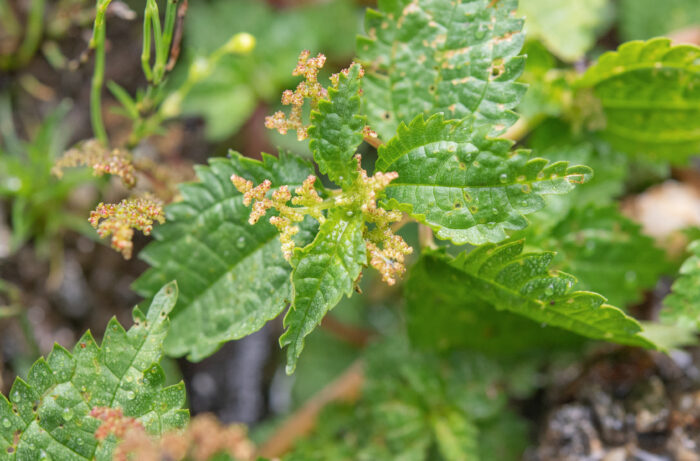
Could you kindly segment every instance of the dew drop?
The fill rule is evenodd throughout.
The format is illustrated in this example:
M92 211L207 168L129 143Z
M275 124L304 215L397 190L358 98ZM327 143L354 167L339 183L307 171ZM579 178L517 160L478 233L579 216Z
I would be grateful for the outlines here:
M14 401L16 402L20 402L21 400L21 394L19 392L15 392L13 396Z
M499 176L499 181L502 183L506 183L508 180L508 175L504 173Z
M545 295L550 296L552 296L554 293L554 289L553 285L550 285L546 287L544 291Z
M129 400L133 400L135 397L135 393L133 391L129 391L128 393L127 391L127 397Z
M245 244L245 239L244 237L240 237L237 239L236 246L240 249L244 248Z
M78 438L77 440L76 438L76 443L79 445L83 445L84 442L82 438Z
M9 419L5 418L2 423L3 427L8 428L11 426L11 423Z
M67 422L71 420L73 418L74 414L73 410L71 408L67 408L63 410L62 415L63 420L64 420Z
M477 30L474 35L476 39L482 39L485 37L486 33L485 31L480 29L481 30Z

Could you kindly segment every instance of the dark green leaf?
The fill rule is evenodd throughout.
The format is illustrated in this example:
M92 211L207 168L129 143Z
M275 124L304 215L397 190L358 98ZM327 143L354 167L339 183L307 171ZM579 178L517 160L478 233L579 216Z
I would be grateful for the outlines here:
M156 240L139 255L152 266L133 286L143 296L152 296L163 280L178 279L181 294L172 316L171 332L166 339L165 348L169 355L180 356L186 354L190 360L201 360L216 351L224 342L243 337L259 329L268 321L281 313L291 296L290 268L280 249L277 230L263 218L253 227L247 222L251 209L243 204L243 197L229 180L234 173L258 184L269 178L273 188L287 184L292 189L300 185L314 170L300 158L282 154L278 159L265 154L261 162L232 153L230 159L211 159L209 167L199 166L196 171L201 182L181 186L183 200L166 207L168 222L154 233ZM299 235L301 245L311 241L315 225L306 220Z
M540 247L557 251L553 264L556 268L573 274L579 280L579 289L594 291L605 295L611 304L625 307L641 300L644 290L651 289L668 267L664 251L656 247L653 239L641 233L640 226L625 217L614 206L602 207L589 206L572 210L549 234L538 239Z
M606 299L596 293L572 290L576 278L564 273L550 271L549 267L554 255L548 252L532 253L523 253L523 240L496 245L490 244L483 245L468 253L463 253L453 259L443 254L434 254L459 271L460 278L451 280L451 285L459 283L496 309L513 312L545 325L561 328L589 338L605 340L630 345L649 347L655 346L641 335L642 330L638 322L617 308L604 303Z

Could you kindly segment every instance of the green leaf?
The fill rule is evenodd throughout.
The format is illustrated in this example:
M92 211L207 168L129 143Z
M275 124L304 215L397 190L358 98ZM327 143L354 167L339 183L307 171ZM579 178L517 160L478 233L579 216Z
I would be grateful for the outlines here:
M515 313L502 310L495 310L491 302L480 299L469 284L463 283L464 275L457 269L451 266L445 258L436 254L426 253L410 269L404 288L408 335L413 345L424 350L446 351L454 349L466 349L475 350L492 356L518 359L530 356L538 352L547 354L553 351L568 350L580 346L583 342L579 336L552 326L543 326Z
M60 460L111 460L115 444L112 437L99 445L93 434L102 422L89 416L90 410L95 407L121 408L125 416L137 418L151 435L159 435L169 430L183 427L188 421L188 411L182 409L185 399L184 383L164 388L165 375L159 364L162 354L162 343L168 330L168 315L174 307L177 296L177 286L171 282L156 294L146 316L136 307L133 314L134 326L127 331L113 318L108 324L102 344L98 346L89 331L82 336L72 353L56 344L47 359L41 358L32 367L26 380L16 378L9 395L9 401L0 394L0 460L21 460L49 459Z
M520 240L499 245L489 244L483 245L468 253L462 253L454 259L440 253L434 254L459 271L460 278L452 282L459 283L496 309L514 312L542 324L561 328L586 337L642 347L654 347L654 345L640 335L641 328L638 322L617 308L604 303L606 299L596 293L581 291L572 291L575 281L573 276L560 272L550 271L549 266L554 256L551 252L522 253L524 242Z
M567 62L573 62L582 58L593 46L599 33L609 24L612 17L612 10L610 0L569 0L565 2L558 0L520 0L519 11L525 19L525 28L528 39L539 38L555 56Z
M438 238L451 240L455 244L497 242L507 238L506 230L517 230L528 226L523 215L535 212L544 206L542 195L566 193L574 188L574 184L588 181L593 171L584 166L569 166L567 162L550 163L544 159L530 157L525 150L510 152L511 141L487 137L488 127L474 126L472 118L459 122L454 121L444 122L442 115L436 115L425 121L419 115L409 126L401 125L395 138L379 148L377 166L380 171L396 171L400 176L386 188L387 206L405 211L434 230Z
M356 162L353 157L358 146L362 143L363 137L362 130L366 123L366 118L360 115L360 65L351 65L347 77L343 72L339 73L338 89L329 86L328 91L329 100L320 100L317 112L312 113L312 125L308 131L310 139L310 148L321 172L328 175L331 180L342 186L351 185L357 174Z
M667 324L674 324L683 327L692 327L696 329L700 329L700 240L696 240L688 246L688 251L692 254L682 265L679 271L680 275L672 285L671 292L664 300L664 304L665 308L661 311L660 316L662 321Z
M234 173L258 184L268 178L274 188L287 184L292 189L299 186L313 171L309 164L294 156L283 154L278 158L264 154L261 162L233 153L229 159L219 158L211 159L209 167L196 167L200 182L180 186L183 200L166 207L168 222L154 231L155 239L139 256L152 266L135 282L134 289L149 298L164 280L177 279L180 289L180 297L173 313L171 330L165 342L165 350L169 355L178 356L188 354L188 359L196 361L211 355L225 342L243 337L259 329L283 310L291 294L289 263L283 258L276 229L264 219L252 226L247 222L251 209L243 204L243 197L229 180ZM312 240L315 226L310 219L301 223L300 244L305 244Z
M656 247L653 239L641 233L641 226L621 215L616 206L599 207L589 206L572 210L546 237L538 239L540 247L556 250L557 254L553 262L557 269L573 274L578 280L580 289L593 291L604 294L611 304L624 307L640 301L645 290L653 288L668 266L664 251Z
M592 88L600 102L605 118L604 135L619 149L632 154L640 154L677 163L684 163L690 155L700 153L700 48L688 45L672 46L670 40L661 38L646 42L636 41L622 44L616 52L608 52L601 56L597 63L589 68L578 83L579 87Z
M351 296L357 279L367 262L366 250L363 236L364 220L361 214L347 216L345 211L335 209L321 226L317 235L313 242L304 248L295 250L292 261L293 303L284 319L285 332L280 338L281 347L288 346L287 355L287 374L293 372L304 345L304 338L314 330L328 311L340 301L343 295Z
M312 435L298 441L287 460L310 461L400 460L407 461L450 460L485 460L514 461L521 458L527 443L527 428L525 422L506 409L507 397L516 381L523 382L522 368L528 368L535 377L537 369L530 364L524 366L506 366L475 353L454 354L449 357L420 353L409 348L405 341L394 339L372 346L365 353L365 383L361 398L349 405L333 405L326 407L320 417L324 424L319 424ZM502 442L500 448L494 443L497 439ZM504 437L509 441L503 445Z
M492 134L502 133L518 119L512 110L525 92L525 85L515 82L523 69L525 58L518 56L523 43L522 20L516 17L517 0L455 0L434 0L418 2L407 0L379 0L379 11L368 10L365 23L366 37L359 38L357 46L359 59L367 71L364 83L366 111L371 125L385 141L392 137L401 122L408 122L421 113L427 116L441 112L448 119L460 119L474 114L479 123L489 124Z
M436 443L442 456L445 461L461 461L471 459L476 459L478 451L478 430L474 424L469 420L457 409L449 408L442 411L439 417L433 417L430 422L435 435Z
M700 24L700 3L695 0L665 0L661 2L657 0L621 0L618 7L620 19L619 29L621 37L624 41L635 40L645 40Z

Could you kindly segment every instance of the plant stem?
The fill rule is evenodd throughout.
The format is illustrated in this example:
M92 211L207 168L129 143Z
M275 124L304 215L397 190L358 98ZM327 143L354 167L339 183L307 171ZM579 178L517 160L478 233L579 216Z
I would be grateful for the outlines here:
M277 458L288 452L300 437L311 432L316 424L319 413L329 403L339 400L356 400L359 396L364 380L363 364L361 360L357 360L341 375L325 387L288 418L262 446L259 451L258 455L268 458Z
M95 65L92 82L90 107L91 105L91 119L93 131L95 136L104 146L108 146L109 142L102 118L101 107L101 92L104 79L105 61L105 47L106 33L105 12L112 0L98 0L98 3L92 38L90 42L90 48L95 49Z
M160 83L165 74L167 61L170 54L170 49L174 31L176 16L177 18L177 6L178 0L167 0L167 4L165 16L164 29L162 35L162 39L160 53L158 53L154 70L156 80L156 84Z
M141 58L141 62L142 68L147 80L150 82L153 78L153 74L150 65L151 37L151 11L150 4L147 4L144 11L143 34L143 44Z
M4 29L4 33L6 40L10 37L17 39L21 33L21 28L12 8L7 0L0 0L0 27ZM12 67L12 57L11 53L6 55L0 55L0 69L6 69Z

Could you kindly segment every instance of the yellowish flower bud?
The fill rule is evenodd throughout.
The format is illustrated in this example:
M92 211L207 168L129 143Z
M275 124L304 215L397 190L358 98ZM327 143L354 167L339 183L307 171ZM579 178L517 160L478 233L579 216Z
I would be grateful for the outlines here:
M236 54L247 54L253 51L256 45L256 40L254 36L248 33L244 32L243 33L239 33L230 38L228 42L224 45L224 49L229 53Z

